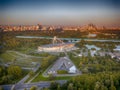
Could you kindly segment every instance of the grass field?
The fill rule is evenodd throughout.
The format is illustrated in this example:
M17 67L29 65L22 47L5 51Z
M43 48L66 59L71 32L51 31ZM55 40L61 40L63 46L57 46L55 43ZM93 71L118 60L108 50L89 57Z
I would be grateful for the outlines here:
M3 61L4 59L4 62L10 62L16 58L10 54L12 53L6 52L1 54L0 53L0 57Z
M34 82L45 81L49 81L51 79L48 77L43 77L41 73L31 82ZM53 80L68 80L72 78L71 76L63 76L59 77L54 77Z
M41 63L42 58L37 57L29 55L28 55L14 51L7 51L5 52L1 54L0 53L0 58L1 62L6 64L9 63L13 63L13 61L15 65L17 65L25 67L32 67L36 65L34 64L33 63L33 62L37 64L37 63Z

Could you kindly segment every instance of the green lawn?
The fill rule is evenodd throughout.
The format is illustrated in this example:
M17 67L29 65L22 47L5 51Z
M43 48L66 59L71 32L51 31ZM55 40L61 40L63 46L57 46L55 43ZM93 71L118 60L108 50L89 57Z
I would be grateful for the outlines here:
M36 66L32 64L32 62L41 63L42 58L32 57L28 57L22 56L13 51L9 52L5 51L7 52L5 52L1 54L0 55L0 59L1 59L3 63L8 63L13 62L13 60L15 65L27 67L31 67ZM14 61L14 60L15 60L16 61Z
M50 79L47 77L43 77L41 73L31 82L33 82L44 81L48 81Z
M41 73L31 82L34 82L45 81L49 81L50 80L49 77L43 77ZM57 77L56 77L52 80L68 80L72 78L73 77L75 76L59 76Z
M0 54L0 58L4 60L4 62L9 62L15 59L15 57L10 54L12 53L7 52L6 53Z

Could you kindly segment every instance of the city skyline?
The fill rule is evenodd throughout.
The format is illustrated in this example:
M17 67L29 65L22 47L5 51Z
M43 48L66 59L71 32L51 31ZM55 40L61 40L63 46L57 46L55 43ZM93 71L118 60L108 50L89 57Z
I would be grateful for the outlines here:
M36 25L37 23L41 23L44 25L84 25L89 23L93 23L99 26L103 26L118 27L120 26L120 14L119 10L120 8L119 4L120 4L119 0L56 0L33 0L35 1L29 0L19 0L21 1L15 0L4 0L0 2L1 6L0 13L1 13L0 18L0 24L20 25Z

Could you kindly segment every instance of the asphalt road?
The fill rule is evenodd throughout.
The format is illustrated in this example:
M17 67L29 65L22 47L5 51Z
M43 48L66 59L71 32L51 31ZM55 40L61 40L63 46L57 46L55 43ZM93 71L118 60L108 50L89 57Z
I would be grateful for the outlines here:
M25 88L29 90L32 86L35 86L39 88L49 87L51 83L52 82L56 82L60 84L61 85L67 82L67 80L59 80L55 81L44 81L33 83L27 84L23 83L19 84L21 83L15 85L14 88L16 90L24 90ZM13 85L3 85L1 86L5 89L3 90L11 90L11 89Z

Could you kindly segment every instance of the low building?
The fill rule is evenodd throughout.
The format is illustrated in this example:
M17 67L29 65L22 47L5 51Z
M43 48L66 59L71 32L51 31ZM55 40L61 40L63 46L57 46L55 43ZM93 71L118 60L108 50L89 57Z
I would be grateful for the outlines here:
M120 45L116 46L117 47L113 50L116 51L120 51Z
M71 74L77 73L77 69L73 63L70 61L72 60L70 60L66 57L62 57L60 58L59 58L53 66L49 69L47 73L50 74L57 74L57 71L60 70L64 70L68 72L69 73L73 73Z
M94 34L90 34L89 32L88 37L96 37L98 35Z
M69 73L76 73L76 68L77 67L73 66L69 68Z

